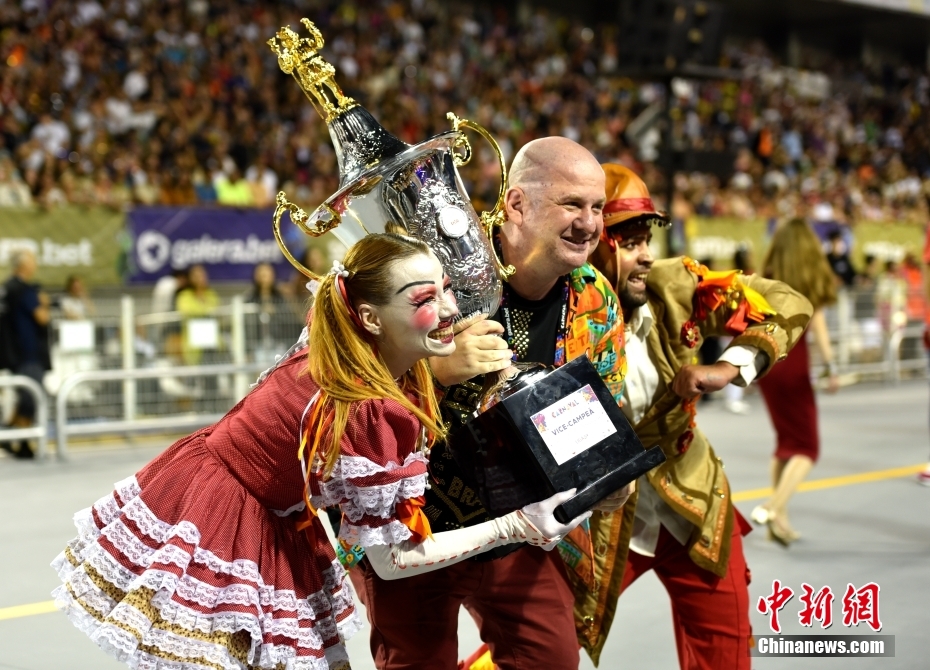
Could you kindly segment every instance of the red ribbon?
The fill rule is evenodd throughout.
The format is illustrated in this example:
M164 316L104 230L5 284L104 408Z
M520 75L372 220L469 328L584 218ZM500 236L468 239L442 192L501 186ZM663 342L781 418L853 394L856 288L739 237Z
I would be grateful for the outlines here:
M633 211L651 213L658 213L655 209L652 199L644 196L643 198L623 198L609 201L604 205L603 214L606 215L621 212L626 212Z
M749 319L748 315L750 306L748 301L744 300L739 303L738 308L734 311L726 323L726 327L729 332L735 335L740 335L744 333L749 324Z
M341 275L337 275L336 280L339 291L350 317L355 325L363 334L367 334L367 332L363 326L359 316L349 300L343 278Z

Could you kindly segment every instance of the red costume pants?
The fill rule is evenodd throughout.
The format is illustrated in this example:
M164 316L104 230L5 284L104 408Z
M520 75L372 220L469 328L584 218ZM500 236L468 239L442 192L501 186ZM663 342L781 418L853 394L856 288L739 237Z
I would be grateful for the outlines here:
M686 546L682 545L662 526L654 558L630 551L623 578L621 592L648 570L653 570L668 592L671 600L676 642L680 668L684 670L750 670L749 644L751 633L749 614L749 573L743 552L739 519L734 519L731 541L731 552L725 577L721 578L695 565L689 556Z
M495 664L502 670L578 670L579 649L576 637L573 613L574 600L558 551L545 552L537 548L525 547L503 558L482 562L469 560L425 574L389 581L381 580L366 561L360 565L354 583L364 582L364 601L372 628L371 651L379 670L419 669L456 670L458 666L458 646L457 631L460 606L465 606L477 623L482 641L488 644Z

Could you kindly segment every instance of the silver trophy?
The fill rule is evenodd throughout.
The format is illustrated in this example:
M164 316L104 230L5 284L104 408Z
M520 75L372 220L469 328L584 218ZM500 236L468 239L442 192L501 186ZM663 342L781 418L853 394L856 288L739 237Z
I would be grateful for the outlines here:
M295 259L285 245L280 232L281 219L286 211L292 222L308 235L319 236L330 231L347 247L370 233L399 232L414 236L431 246L450 278L460 311L457 330L474 321L481 314L495 314L501 301L501 280L512 274L514 268L501 264L490 242L494 226L502 225L506 168L499 146L486 130L475 123L447 114L454 128L411 147L383 128L365 108L343 93L334 78L335 68L318 55L324 43L319 30L307 19L301 19L311 37L303 39L288 27L283 27L269 43L283 71L292 75L327 125L336 152L340 174L340 189L310 214L288 200L284 192L278 193L274 221L275 235L287 259L309 278L317 276ZM473 208L456 168L469 162L472 152L463 128L473 129L489 141L497 154L501 171L501 185L495 209L479 217Z

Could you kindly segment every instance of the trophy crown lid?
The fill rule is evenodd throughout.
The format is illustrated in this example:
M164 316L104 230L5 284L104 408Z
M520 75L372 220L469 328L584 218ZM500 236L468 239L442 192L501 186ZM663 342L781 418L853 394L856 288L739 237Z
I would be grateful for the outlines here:
M309 33L309 37L301 37L288 26L282 27L268 43L272 51L276 54L281 70L293 76L326 123L357 105L354 99L344 94L335 80L335 67L318 55L324 44L324 40L318 28L306 17L300 21Z

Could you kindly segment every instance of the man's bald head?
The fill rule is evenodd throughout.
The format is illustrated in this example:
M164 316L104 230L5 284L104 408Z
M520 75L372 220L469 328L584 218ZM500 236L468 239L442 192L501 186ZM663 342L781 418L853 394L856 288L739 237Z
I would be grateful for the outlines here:
M518 152L512 163L504 205L507 219L501 230L501 243L506 261L516 267L516 273L510 280L511 287L524 297L533 300L542 298L559 278L582 266L597 244L603 225L603 208L605 200L605 174L595 157L578 143L563 137L548 137L530 142Z
M530 141L517 152L510 169L508 181L508 187L526 190L539 186L550 184L554 179L573 173L579 168L583 171L587 170L602 171L597 159L584 147L570 139L563 137L553 136Z

